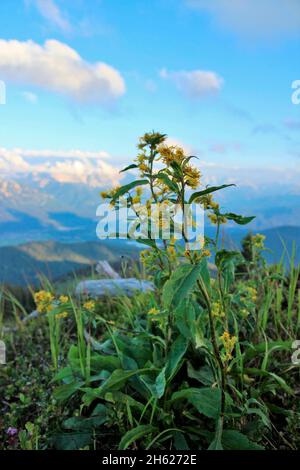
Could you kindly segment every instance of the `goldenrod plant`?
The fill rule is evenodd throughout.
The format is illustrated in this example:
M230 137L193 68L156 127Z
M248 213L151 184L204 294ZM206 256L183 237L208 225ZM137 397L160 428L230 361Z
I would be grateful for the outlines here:
M292 254L290 267L287 271L282 261L276 265L268 265L264 260L265 240L261 234L250 234L243 242L242 250L231 251L224 247L220 236L222 225L228 223L247 225L254 218L225 211L213 198L214 192L235 190L229 185L203 186L203 179L194 159L178 146L168 145L166 135L151 131L139 140L137 158L124 171L134 170L139 176L132 182L101 194L117 213L120 209L120 199L138 215L142 209L150 212L151 206L179 206L184 214L187 205L196 204L204 208L206 220L215 225L215 239L202 234L190 250L184 226L180 238L172 220L170 237L153 237L151 227L138 242L146 246L140 253L141 272L156 285L156 292L138 292L132 297L121 296L99 300L57 296L54 288L35 293L40 322L47 317L53 365L56 371L51 381L53 406L59 408L60 425L51 430L51 436L38 438L48 446L62 449L79 448L102 449L105 440L121 449L139 449L197 450L298 448L300 443L299 428L300 411L295 389L299 375L299 365L291 363L292 344L299 334L300 318L299 270ZM163 217L151 217L161 234L165 228ZM24 433L21 446L27 446Z

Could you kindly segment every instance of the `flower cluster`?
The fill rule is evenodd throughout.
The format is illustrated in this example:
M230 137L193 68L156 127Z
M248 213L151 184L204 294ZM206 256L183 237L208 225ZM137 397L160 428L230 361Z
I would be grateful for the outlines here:
M55 298L53 294L51 292L47 292L47 291L42 290L40 291L35 293L34 296L34 300L36 304L38 313L47 313L51 307L52 303L53 302Z
M224 360L227 361L232 359L232 353L234 349L235 345L237 341L237 337L235 336L231 336L229 332L227 331L225 331L221 337L220 335L220 339L222 342L224 347L225 353Z
M69 296L61 295L57 300L51 292L43 290L34 293L34 300L37 306L37 310L40 314L53 312L51 311L65 304L69 301ZM68 314L67 310L62 312L59 312L54 316L58 319L63 318L67 318Z
M212 315L215 317L221 318L225 317L225 313L222 305L221 302L217 301L212 303Z
M255 234L257 235L252 236L251 240L254 247L259 250L263 250L264 248L264 244L266 237L264 235L260 234Z
M92 300L88 300L90 301L86 301L83 305L84 308L89 311L93 311L95 308L95 302Z

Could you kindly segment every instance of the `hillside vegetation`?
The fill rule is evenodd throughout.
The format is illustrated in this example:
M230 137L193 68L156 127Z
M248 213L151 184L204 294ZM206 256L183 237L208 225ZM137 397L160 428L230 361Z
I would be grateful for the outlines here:
M197 248L191 251L185 243L178 243L174 235L157 245L147 225L148 238L141 241L147 248L140 253L143 268L141 274L155 283L155 292L138 292L130 298L123 295L98 299L75 298L72 291L61 292L45 279L43 289L33 294L39 316L23 323L20 318L27 314L22 304L8 292L1 296L11 303L11 314L15 320L15 331L2 329L2 337L7 345L8 363L0 368L0 388L3 392L1 398L0 445L6 449L74 449L235 450L300 449L299 361L300 354L295 341L300 335L300 296L299 281L300 267L295 264L295 250L290 253L290 263L288 269L280 262L269 266L264 260L265 238L262 234L249 234L243 241L241 251L226 248L220 244L221 226L229 221L242 226L247 225L254 216L223 212L211 195L222 190L230 191L229 185L214 187L201 187L201 174L181 148L166 145L166 136L153 132L142 137L138 145L139 153L134 163L125 170L134 168L140 173L137 180L102 194L115 210L119 210L119 196L126 195L128 205L138 212L150 202L167 206L175 200L184 209L185 202L203 205L210 220L216 226L215 237L199 238ZM212 258L216 269L212 275L208 263ZM159 217L154 221L161 230L164 221ZM186 243L187 235L184 227L181 234ZM2 324L7 321L2 307Z
M120 261L120 256L138 257L138 252L137 248L125 241L109 241L101 240L93 242L86 242L66 244L52 241L44 242L35 242L14 246L0 247L0 282L5 283L23 286L32 285L38 285L41 275L47 276L51 282L63 276L81 271L94 265L100 260L107 260L112 263Z

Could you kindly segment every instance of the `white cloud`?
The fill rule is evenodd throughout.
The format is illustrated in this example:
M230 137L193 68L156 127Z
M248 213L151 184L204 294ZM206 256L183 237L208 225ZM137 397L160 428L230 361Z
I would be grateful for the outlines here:
M57 181L64 183L78 183L87 184L90 186L109 186L118 184L123 175L119 175L119 169L108 162L102 160L110 157L107 153L102 151L96 152L77 150L64 151L38 150L30 150L18 148L12 149L0 148L0 174L17 175L23 174L27 175L31 174L43 178L50 177Z
M21 93L23 94L22 95L26 101L33 104L37 103L38 99L37 95L31 92L25 91Z
M272 38L287 36L299 35L300 27L300 0L203 0L185 0L188 5L211 14L218 24L234 32L247 37Z
M167 137L166 142L167 145L179 147L183 149L186 155L199 155L199 151L198 151L193 147L191 145L187 144L179 139L172 137Z
M213 94L215 94L220 91L223 84L223 79L214 72L210 71L197 70L189 71L180 71L170 72L165 69L161 69L160 74L161 78L168 80L170 80L174 82L178 90L182 92L191 98L199 98Z
M63 31L66 32L71 31L72 28L68 20L64 16L57 5L53 0L32 0L38 10L43 17Z
M42 158L73 159L79 158L80 159L106 159L111 157L107 152L103 151L87 151L72 149L74 150L56 150L46 149L38 150L22 149L16 148L15 152L23 156L24 157L33 158L37 157Z
M5 80L37 87L66 96L80 103L105 104L122 96L125 92L125 83L120 73L114 68L102 62L92 63L85 62L76 51L67 45L56 40L48 40L42 46L30 40L26 42L21 42L17 40L0 40L0 75Z

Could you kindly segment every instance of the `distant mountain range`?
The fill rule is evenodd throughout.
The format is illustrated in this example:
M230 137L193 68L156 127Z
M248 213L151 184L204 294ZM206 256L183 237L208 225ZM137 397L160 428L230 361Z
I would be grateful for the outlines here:
M124 240L101 240L73 243L62 243L53 241L33 242L15 246L0 246L0 283L8 283L16 285L25 285L38 283L40 275L46 275L50 280L55 280L72 273L77 273L96 264L100 260L107 260L112 263L119 263L122 256L132 259L138 257L138 247L136 243ZM296 240L297 247L296 254L296 261L300 263L300 227L281 227L260 232L266 235L266 245L268 250L265 254L266 259L271 263L278 261L283 253L285 244L288 253L291 254L293 244ZM222 234L221 238L226 248L234 250L239 248L242 238L249 232L244 229L227 229ZM206 235L213 236L212 230L208 230ZM289 258L286 256L286 264Z
M137 246L126 241L120 241L111 240L105 241L74 243L66 244L52 241L42 242L33 242L21 245L0 247L0 283L19 285L34 285L38 283L41 275L47 276L50 280L54 281L62 277L72 273L76 273L92 267L100 260L106 260L113 264L120 263L122 257L129 257L130 259L138 257L138 250Z
M34 240L82 241L89 240L95 240L96 220L96 208L102 202L98 192L104 188L79 182L60 182L46 174L33 175L29 174L17 177L0 176L0 245L16 244ZM298 193L282 192L278 194L275 188L271 193L268 188L258 189L242 186L234 188L228 188L216 194L216 198L224 211L229 211L244 215L253 215L257 216L248 229L263 230L284 226L300 226L300 197Z
M111 259L125 251L132 253L131 245L125 241L99 241L96 236L97 219L95 215L97 207L101 202L99 193L102 188L82 182L60 182L49 174L38 174L31 173L8 178L8 175L0 177L0 282L36 282L38 272L50 273L53 278L91 264L100 258ZM283 250L282 239L286 243L288 251L291 252L293 241L300 247L300 213L299 194L286 191L281 187L279 192L275 189L271 193L267 188L259 189L243 186L235 188L228 188L216 194L216 199L221 205L222 210L249 216L255 215L256 219L247 227L226 226L224 239L226 247L238 247L242 238L250 231L264 233L267 237L267 246L269 250L264 254L269 261L278 260ZM209 236L213 229L207 226L206 232ZM296 257L300 261L299 250Z

